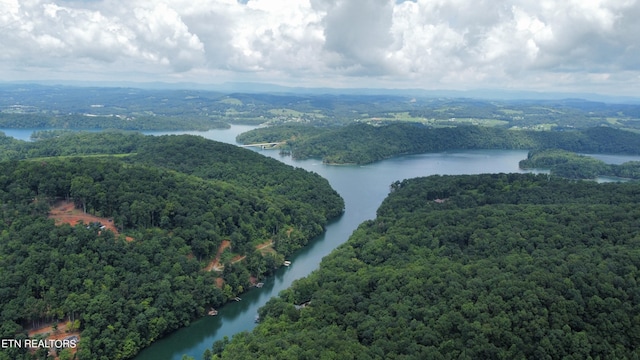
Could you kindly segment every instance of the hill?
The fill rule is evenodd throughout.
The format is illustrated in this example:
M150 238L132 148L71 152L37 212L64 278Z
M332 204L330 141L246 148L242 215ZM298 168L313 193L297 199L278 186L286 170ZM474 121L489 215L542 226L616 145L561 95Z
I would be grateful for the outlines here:
M356 124L335 128L318 129L308 126L283 126L255 129L238 137L241 142L286 141L293 157L300 159L311 158L321 158L325 163L340 164L366 164L399 155L467 149L560 149L576 152L626 154L640 154L640 134L609 127L597 127L582 129L569 129L562 131L511 130L497 127L474 126L473 125L437 128L416 123L400 122L378 125Z
M2 153L27 159L0 162L0 281L0 336L4 339L27 339L29 329L45 324L68 323L81 332L77 355L84 359L128 359L152 342L240 294L251 286L250 279L268 276L281 265L285 256L304 246L311 238L321 233L328 220L342 213L344 203L338 194L318 175L288 166L248 150L191 136L155 137L114 133L75 133L27 144L8 143ZM60 224L49 216L53 207L61 201L69 201L87 215L84 219L104 219L117 230L111 231L94 222L71 225L69 220ZM0 359L31 359L29 349L13 347L0 350ZM222 271L207 271L206 267L217 255L222 243L229 245L221 255ZM273 242L274 251L260 252L256 246Z
M640 228L637 224L640 183L602 184L569 181L543 175L493 174L469 176L436 176L393 183L391 193L378 210L376 219L363 223L346 243L323 260L320 269L295 284L260 310L261 323L250 333L238 334L229 341L218 341L209 352L216 359L301 359L305 358L420 359L624 358L635 358L640 342L640 288L636 281L640 264Z

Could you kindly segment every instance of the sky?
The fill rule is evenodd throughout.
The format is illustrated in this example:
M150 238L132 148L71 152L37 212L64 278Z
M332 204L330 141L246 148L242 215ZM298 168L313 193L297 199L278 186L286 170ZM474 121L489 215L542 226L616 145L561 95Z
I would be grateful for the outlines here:
M640 89L640 0L252 0L0 0L0 81L35 81L154 82L216 84L228 82L258 82L300 87L426 89L468 90L489 89L571 92L588 92L611 95L638 96Z

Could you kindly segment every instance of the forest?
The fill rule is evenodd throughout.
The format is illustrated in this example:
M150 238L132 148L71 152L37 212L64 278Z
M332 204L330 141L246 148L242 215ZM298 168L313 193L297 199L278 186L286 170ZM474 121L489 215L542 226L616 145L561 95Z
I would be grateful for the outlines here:
M192 136L145 136L131 130L204 130L242 123L265 126L237 137L243 143L287 140L284 150L297 158L319 158L331 164L365 164L399 155L462 149L531 149L522 167L548 167L553 175L498 174L471 176L437 176L394 182L375 219L363 223L343 246L324 259L321 268L268 302L259 312L261 322L255 331L217 342L204 355L205 359L313 359L322 358L395 359L560 358L573 359L640 358L640 322L638 184L599 184L569 180L603 175L636 178L639 166L635 163L608 167L576 153L640 154L640 105L576 100L485 100L409 94L254 93L189 90L78 87L0 84L0 128L36 128L32 142L0 135L0 339L27 339L31 330L45 324L63 328L81 337L76 356L81 359L128 359L153 342L227 302L281 266L285 257L300 249L344 211L344 202L324 178L244 149ZM61 224L50 214L58 204L72 204L77 211L102 219L113 231L103 229L103 223ZM46 349L1 348L0 360L47 358ZM75 355L62 349L60 359L70 359Z
M588 156L562 150L552 149L548 150L530 151L526 159L520 161L519 167L523 169L548 169L552 175L558 176L571 179L594 179L600 176L614 177L628 179L640 179L640 162L636 161L631 161L620 164L608 164L603 161Z
M320 268L271 300L260 311L260 324L251 332L244 332L217 342L204 355L205 359L551 359L632 359L640 356L640 288L638 281L640 264L639 183L599 183L567 180L544 174L486 174L482 175L432 176L394 182L375 219L364 222L343 245L322 260Z
M102 133L71 133L35 142L0 141L4 159L0 164L0 333L2 339L26 339L28 330L43 324L68 324L80 337L77 356L82 359L129 359L152 342L200 317L246 290L257 280L269 275L283 263L284 257L294 252L323 231L327 222L343 213L343 199L319 175L291 167L248 150L194 136L146 136L131 133L106 132ZM81 212L103 218L106 224L113 224L116 231L105 230L97 223L59 224L50 216L52 206L62 202L72 202ZM32 354L28 349L9 348L0 350L0 359L22 359L43 358L46 348ZM221 270L206 271L224 241L230 245L220 256ZM258 244L268 245L256 250Z
M451 92L441 93L419 91L365 90L356 91L345 89L339 92L322 89L281 88L266 92L253 86L236 89L201 90L193 89L149 89L118 87L47 86L31 84L6 84L0 84L0 128L160 130L204 130L226 126L231 123L260 124L270 125L295 123L326 127L342 126L360 122L375 124L385 124L398 121L409 121L439 127L466 125L495 126L503 128L534 129L582 129L592 127L605 126L636 131L640 129L640 104L632 99L605 99L589 100L571 99L549 100L528 98L533 94L521 94L525 100L507 100L515 94L501 94L493 99L468 98L468 94Z
M416 123L395 122L387 125L375 126L360 123L339 127L319 130L310 126L280 126L254 129L238 137L238 142L285 141L293 157L299 159L318 158L329 164L365 164L400 155L452 150L475 149L559 149L575 152L625 154L640 154L640 134L609 127L603 127L557 131L512 130L500 128L468 125L442 128L436 128ZM281 136L276 136L280 130Z

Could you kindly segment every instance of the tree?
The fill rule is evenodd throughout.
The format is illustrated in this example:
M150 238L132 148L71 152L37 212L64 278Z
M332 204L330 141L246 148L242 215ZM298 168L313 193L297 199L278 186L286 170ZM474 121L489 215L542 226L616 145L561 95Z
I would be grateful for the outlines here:
M71 182L70 192L75 201L80 205L85 213L87 212L87 201L92 197L94 189L94 183L93 179L87 176L76 176Z

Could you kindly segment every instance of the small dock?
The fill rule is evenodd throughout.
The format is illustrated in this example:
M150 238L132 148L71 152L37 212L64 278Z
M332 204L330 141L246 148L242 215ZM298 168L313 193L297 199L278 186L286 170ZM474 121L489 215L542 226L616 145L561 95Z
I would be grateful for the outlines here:
M264 283L262 282L260 282L255 285L257 288L262 288L264 285Z

